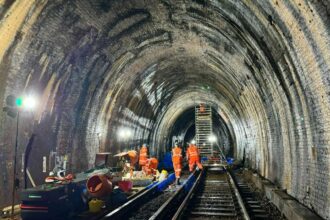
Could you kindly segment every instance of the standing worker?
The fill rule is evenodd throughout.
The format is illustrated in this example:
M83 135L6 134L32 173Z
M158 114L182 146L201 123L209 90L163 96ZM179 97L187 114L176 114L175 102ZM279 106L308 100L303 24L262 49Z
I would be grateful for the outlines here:
M140 150L139 157L139 166L141 166L141 169L144 170L144 167L146 164L148 156L148 152L147 145L145 144L143 144Z
M196 166L196 163L199 169L203 169L203 167L201 163L200 162L200 158L199 151L196 145L190 143L188 149L187 147L186 155L187 159L189 162L189 171L192 172L194 168L195 164Z
M137 151L133 150L129 150L131 151L127 151L127 154L130 160L130 178L134 177L133 176L133 172L135 167L135 165L138 161L138 155Z
M203 103L202 102L199 106L199 111L200 113L204 113L205 111L205 107Z
M175 172L176 180L176 185L178 185L180 184L180 180L182 165L182 150L178 145L178 143L175 143L175 147L173 147L172 152L172 157L173 167Z

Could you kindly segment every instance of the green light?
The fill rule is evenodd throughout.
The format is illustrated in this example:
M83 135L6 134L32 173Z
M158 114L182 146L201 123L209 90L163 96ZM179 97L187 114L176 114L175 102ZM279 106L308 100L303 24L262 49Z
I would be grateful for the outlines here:
M27 196L29 197L27 198L42 198L42 196L40 195L35 195L31 194Z
M16 105L17 107L21 107L23 104L23 98L22 97L18 97L16 100Z

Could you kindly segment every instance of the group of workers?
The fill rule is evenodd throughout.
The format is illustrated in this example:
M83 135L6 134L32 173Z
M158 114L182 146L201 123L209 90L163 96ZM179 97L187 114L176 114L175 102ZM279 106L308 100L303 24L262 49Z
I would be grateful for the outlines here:
M172 159L176 180L176 184L179 185L180 183L180 179L181 175L183 158L182 153L182 149L178 144L176 141L175 145L172 150ZM203 167L200 161L200 157L198 147L192 143L190 143L186 151L186 158L189 163L189 170L191 173L194 169L197 164L198 169L203 169Z
M155 175L157 171L158 163L159 163L157 158L153 157L148 158L148 152L147 145L143 144L138 155L138 152L134 150L127 151L127 155L130 160L130 177L133 177L133 171L136 164L138 162L141 169L147 175ZM173 146L172 151L172 161L176 179L176 184L178 185L180 184L180 180L182 168L183 158L183 151L176 141L174 148ZM203 169L200 159L199 151L196 145L191 142L186 150L186 159L189 163L189 171L192 172L196 165L199 169Z
M134 150L131 150L127 152L127 156L129 157L130 163L129 169L130 171L130 177L132 178L135 165L139 162L139 165L142 171L147 175L155 175L157 171L158 163L159 163L157 158L153 157L148 158L148 150L146 144L143 144L138 155L138 152Z

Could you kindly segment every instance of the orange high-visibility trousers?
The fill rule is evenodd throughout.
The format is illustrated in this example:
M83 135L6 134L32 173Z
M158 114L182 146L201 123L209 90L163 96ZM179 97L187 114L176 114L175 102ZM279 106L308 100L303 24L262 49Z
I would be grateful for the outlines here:
M176 178L180 178L182 169L181 163L173 163L173 167L175 172L175 176Z
M200 162L199 151L197 147L193 144L189 144L189 146L186 153L189 160L189 168L190 172L192 172L196 164L201 170L203 168L202 164Z
M193 157L189 158L189 171L192 172L195 166L196 164L201 171L203 168L202 163L201 165L199 157Z
M179 147L174 147L172 150L172 160L173 166L175 173L176 178L180 178L181 174L182 164L181 166L182 162L182 149Z

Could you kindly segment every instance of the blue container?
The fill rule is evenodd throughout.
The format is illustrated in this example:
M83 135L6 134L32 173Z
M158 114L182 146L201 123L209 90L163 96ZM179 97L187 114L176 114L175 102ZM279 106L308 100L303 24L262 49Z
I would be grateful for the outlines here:
M208 160L208 158L206 157L201 157L201 162L209 161Z
M159 164L163 167L161 167L162 169L171 170L173 169L172 157L170 152L167 152L164 156L164 157L161 163Z
M166 179L161 182L160 181L157 187L158 191L160 192L167 188L168 186L169 185L174 182L175 178L175 174L173 173L172 173L166 178L168 179Z
M226 160L228 165L229 165L233 164L234 160L233 158L227 157Z

